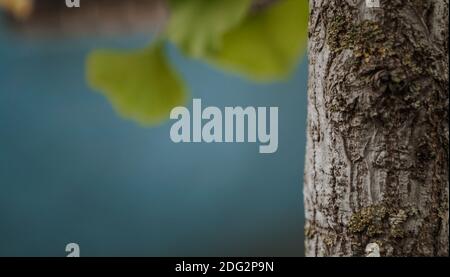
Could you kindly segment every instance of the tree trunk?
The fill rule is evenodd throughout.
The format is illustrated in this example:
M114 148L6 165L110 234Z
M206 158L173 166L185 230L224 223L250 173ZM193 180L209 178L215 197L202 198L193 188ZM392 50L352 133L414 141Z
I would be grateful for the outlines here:
M310 0L308 114L307 149L304 188L306 219L305 231L307 256L364 256L368 243L374 243L379 247L381 256L447 256L449 252L448 167L448 150L449 136L448 111L448 0L381 0L379 8L368 7L369 0Z

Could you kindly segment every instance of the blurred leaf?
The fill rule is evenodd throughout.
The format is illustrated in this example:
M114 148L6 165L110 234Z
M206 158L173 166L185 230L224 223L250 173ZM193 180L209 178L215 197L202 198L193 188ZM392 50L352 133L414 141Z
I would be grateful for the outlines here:
M264 10L250 14L243 22L229 31L224 35L221 47L218 51L209 51L206 58L220 67L243 74L251 79L265 81L269 81L284 78L292 71L298 62L298 59L306 52L307 44L308 9L308 0L280 0Z
M251 4L252 0L170 0L171 15L167 30L168 38L190 56L195 57L203 56L206 52L220 47L222 35L227 31L238 24L245 16Z
M186 94L184 86L178 75L170 66L164 54L162 43L157 43L145 49L133 52L125 51L97 50L90 54L87 63L87 77L90 84L93 88L99 90L110 100L117 111L125 117L135 120L145 125L154 124L168 118L171 110L174 107L183 104L186 98Z
M167 38L184 51L187 55L206 60L218 66L244 75L254 80L271 81L286 77L294 68L300 56L307 50L308 0L279 0L261 10L249 11L253 0L170 0L171 16L166 32ZM90 85L107 96L115 108L124 116L144 124L154 124L166 119L173 107L183 104L186 98L185 88L177 73L172 69L164 54L162 42L158 42L149 48L133 52L101 50L93 52L88 59L88 71L87 75Z

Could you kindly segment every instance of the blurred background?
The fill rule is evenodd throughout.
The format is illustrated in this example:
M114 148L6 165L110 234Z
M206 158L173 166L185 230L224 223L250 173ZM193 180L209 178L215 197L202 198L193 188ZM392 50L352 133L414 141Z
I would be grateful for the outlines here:
M168 60L189 85L190 97L202 99L203 106L279 106L279 147L276 153L268 155L259 154L257 143L208 144L173 144L168 134L172 123L168 119L154 126L143 126L117 114L108 99L87 85L85 64L88 53L98 48L135 49L146 47L169 14L163 1L150 1L147 16L136 16L139 20L129 20L136 11L130 10L125 21L102 17L85 15L83 11L71 15L73 22L60 15L65 10L47 7L24 13L25 20L4 6L0 16L0 256L65 256L65 244L72 242L80 244L81 256L303 256L303 205L302 186L305 140L307 72L306 57L300 60L288 78L272 82L255 82L236 74L218 69L204 62L187 57L173 43L164 45ZM76 18L91 18L83 21Z

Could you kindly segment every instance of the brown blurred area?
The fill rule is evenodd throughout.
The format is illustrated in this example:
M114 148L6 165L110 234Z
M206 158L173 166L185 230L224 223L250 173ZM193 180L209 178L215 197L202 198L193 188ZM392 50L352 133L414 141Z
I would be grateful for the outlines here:
M0 12L3 11L6 16L6 23L13 29L21 33L34 35L51 34L60 34L74 36L81 34L117 34L137 32L154 32L162 29L169 16L169 12L167 0L80 0L80 8L68 8L65 3L65 0L0 0ZM253 0L253 4L251 8L250 12L257 12L270 6L280 0Z
M162 26L168 17L168 12L166 0L81 0L81 4L80 8L67 8L64 0L2 0L1 6L6 13L6 23L13 29L19 32L29 34L62 34L66 35L89 34L115 34L135 32L147 32L158 31Z

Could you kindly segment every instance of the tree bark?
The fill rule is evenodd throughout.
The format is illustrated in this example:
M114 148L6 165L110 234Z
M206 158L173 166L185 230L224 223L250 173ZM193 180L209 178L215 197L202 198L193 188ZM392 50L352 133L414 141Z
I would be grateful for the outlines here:
M304 184L306 219L305 232L306 256L363 256L367 245L372 242L379 246L381 256L449 256L448 238L449 234L448 155L449 132L448 117L448 0L381 0L380 8L369 8L364 0L310 0L308 114L307 148Z

